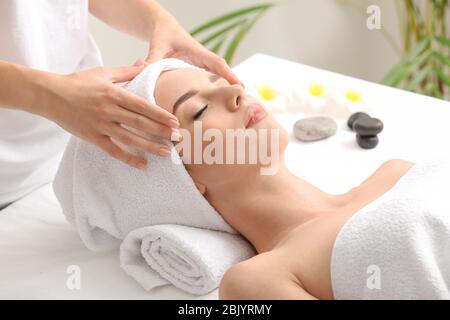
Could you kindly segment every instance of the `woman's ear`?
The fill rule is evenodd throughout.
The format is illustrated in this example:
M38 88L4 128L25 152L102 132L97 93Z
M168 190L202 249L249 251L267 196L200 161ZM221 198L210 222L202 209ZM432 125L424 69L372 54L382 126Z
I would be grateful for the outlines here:
M203 184L199 182L195 181L194 181L197 188L202 195L204 195L206 192L206 186Z

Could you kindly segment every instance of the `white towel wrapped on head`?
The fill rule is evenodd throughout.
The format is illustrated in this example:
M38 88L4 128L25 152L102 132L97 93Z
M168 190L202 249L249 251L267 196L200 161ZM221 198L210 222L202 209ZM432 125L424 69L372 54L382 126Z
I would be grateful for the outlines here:
M219 268L215 268L217 274L207 279L216 279L203 287L209 290L218 284L223 271L253 250L253 247L236 232L209 203L198 190L179 157L172 142L140 132L144 136L164 143L169 146L172 152L172 157L159 157L119 144L124 148L147 159L148 167L145 172L131 167L111 157L98 147L74 137L69 141L53 184L55 194L61 205L67 220L76 226L83 242L90 249L96 251L107 251L118 247L123 239L132 231L146 227L166 225L163 229L157 229L161 236L167 231L167 240L175 246L184 243L183 247L168 247L176 254L183 251L204 254L217 250L217 244L235 237L242 246L233 246L224 251L222 256L218 255L224 261L217 261L217 265L224 264ZM154 92L157 79L162 72L179 68L197 68L181 60L172 58L161 60L148 66L133 80L124 85L124 88L155 104ZM185 239L176 239L172 237L171 226L178 231L181 225L197 230L187 233ZM202 231L206 232L210 241L192 243L191 241L199 238ZM197 266L204 269L202 274L208 274L207 257ZM131 243L141 246L135 241L122 246L122 258L128 256L123 250L129 250ZM177 281L184 281L182 276L178 278L172 274L168 281L177 285ZM123 267L133 269L129 259ZM171 273L164 273L163 269L157 270L163 277ZM192 291L200 294L209 292L196 289ZM172 256L163 252L161 259ZM178 284L178 287L188 290L188 286ZM140 230L139 235L144 239L144 234ZM145 288L152 288L147 281ZM134 277L139 281L145 277ZM189 234L196 234L191 240ZM155 280L154 286L161 283ZM216 230L216 234L207 230ZM211 240L217 236L217 241Z

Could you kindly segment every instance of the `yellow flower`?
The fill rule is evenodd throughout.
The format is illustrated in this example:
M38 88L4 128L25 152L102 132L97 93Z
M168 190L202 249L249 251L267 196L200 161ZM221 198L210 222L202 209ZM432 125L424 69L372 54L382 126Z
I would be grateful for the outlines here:
M273 101L277 99L279 94L278 93L276 89L268 85L264 85L257 88L257 91L260 97L265 101L269 102Z
M361 94L355 91L351 90L347 90L345 93L345 97L352 102L357 103L357 102L361 102L362 100Z
M365 95L353 89L339 90L338 88L333 96L335 107L333 111L338 115L347 117L352 113L361 111L369 113L370 109L367 103L367 99Z
M325 86L322 85L317 83L312 83L309 87L309 94L314 97L321 97L325 96L326 92Z
M273 112L281 113L286 111L286 107L288 102L287 96L284 90L284 85L275 83L261 82L246 86L246 93L256 98L268 111Z
M306 113L320 114L327 103L329 99L329 88L325 85L317 81L308 81L308 83L302 83L296 90L292 96L291 108L289 109L294 109L296 111Z

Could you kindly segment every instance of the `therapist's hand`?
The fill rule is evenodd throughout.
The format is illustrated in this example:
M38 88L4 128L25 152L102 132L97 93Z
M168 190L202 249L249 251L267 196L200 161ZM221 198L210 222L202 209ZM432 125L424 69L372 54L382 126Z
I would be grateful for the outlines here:
M77 136L96 145L113 157L131 166L144 170L147 164L144 159L126 151L113 142L111 138L126 145L132 146L142 151L162 156L170 156L170 151L165 145L150 141L124 128L120 124L168 139L175 136L173 132L180 126L176 117L167 111L145 100L114 84L131 80L146 66L143 64L139 66L118 68L97 68L69 75L61 75L52 91L56 98L50 99L51 105L46 116L68 131Z
M150 41L150 47L148 56L145 62L152 63L161 59L168 58L177 58L184 57L188 59L190 63L204 69L221 76L227 80L231 84L243 84L232 71L225 60L207 49L191 36L177 21L172 15L165 15L155 20Z

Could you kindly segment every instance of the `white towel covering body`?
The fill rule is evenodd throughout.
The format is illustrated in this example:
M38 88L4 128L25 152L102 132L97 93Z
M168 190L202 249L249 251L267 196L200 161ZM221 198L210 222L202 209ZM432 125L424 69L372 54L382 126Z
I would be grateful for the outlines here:
M338 234L333 249L331 267L333 292L336 299L348 299L352 300L369 299L450 299L450 159L441 158L416 163L394 186L379 198L360 210L346 222Z

